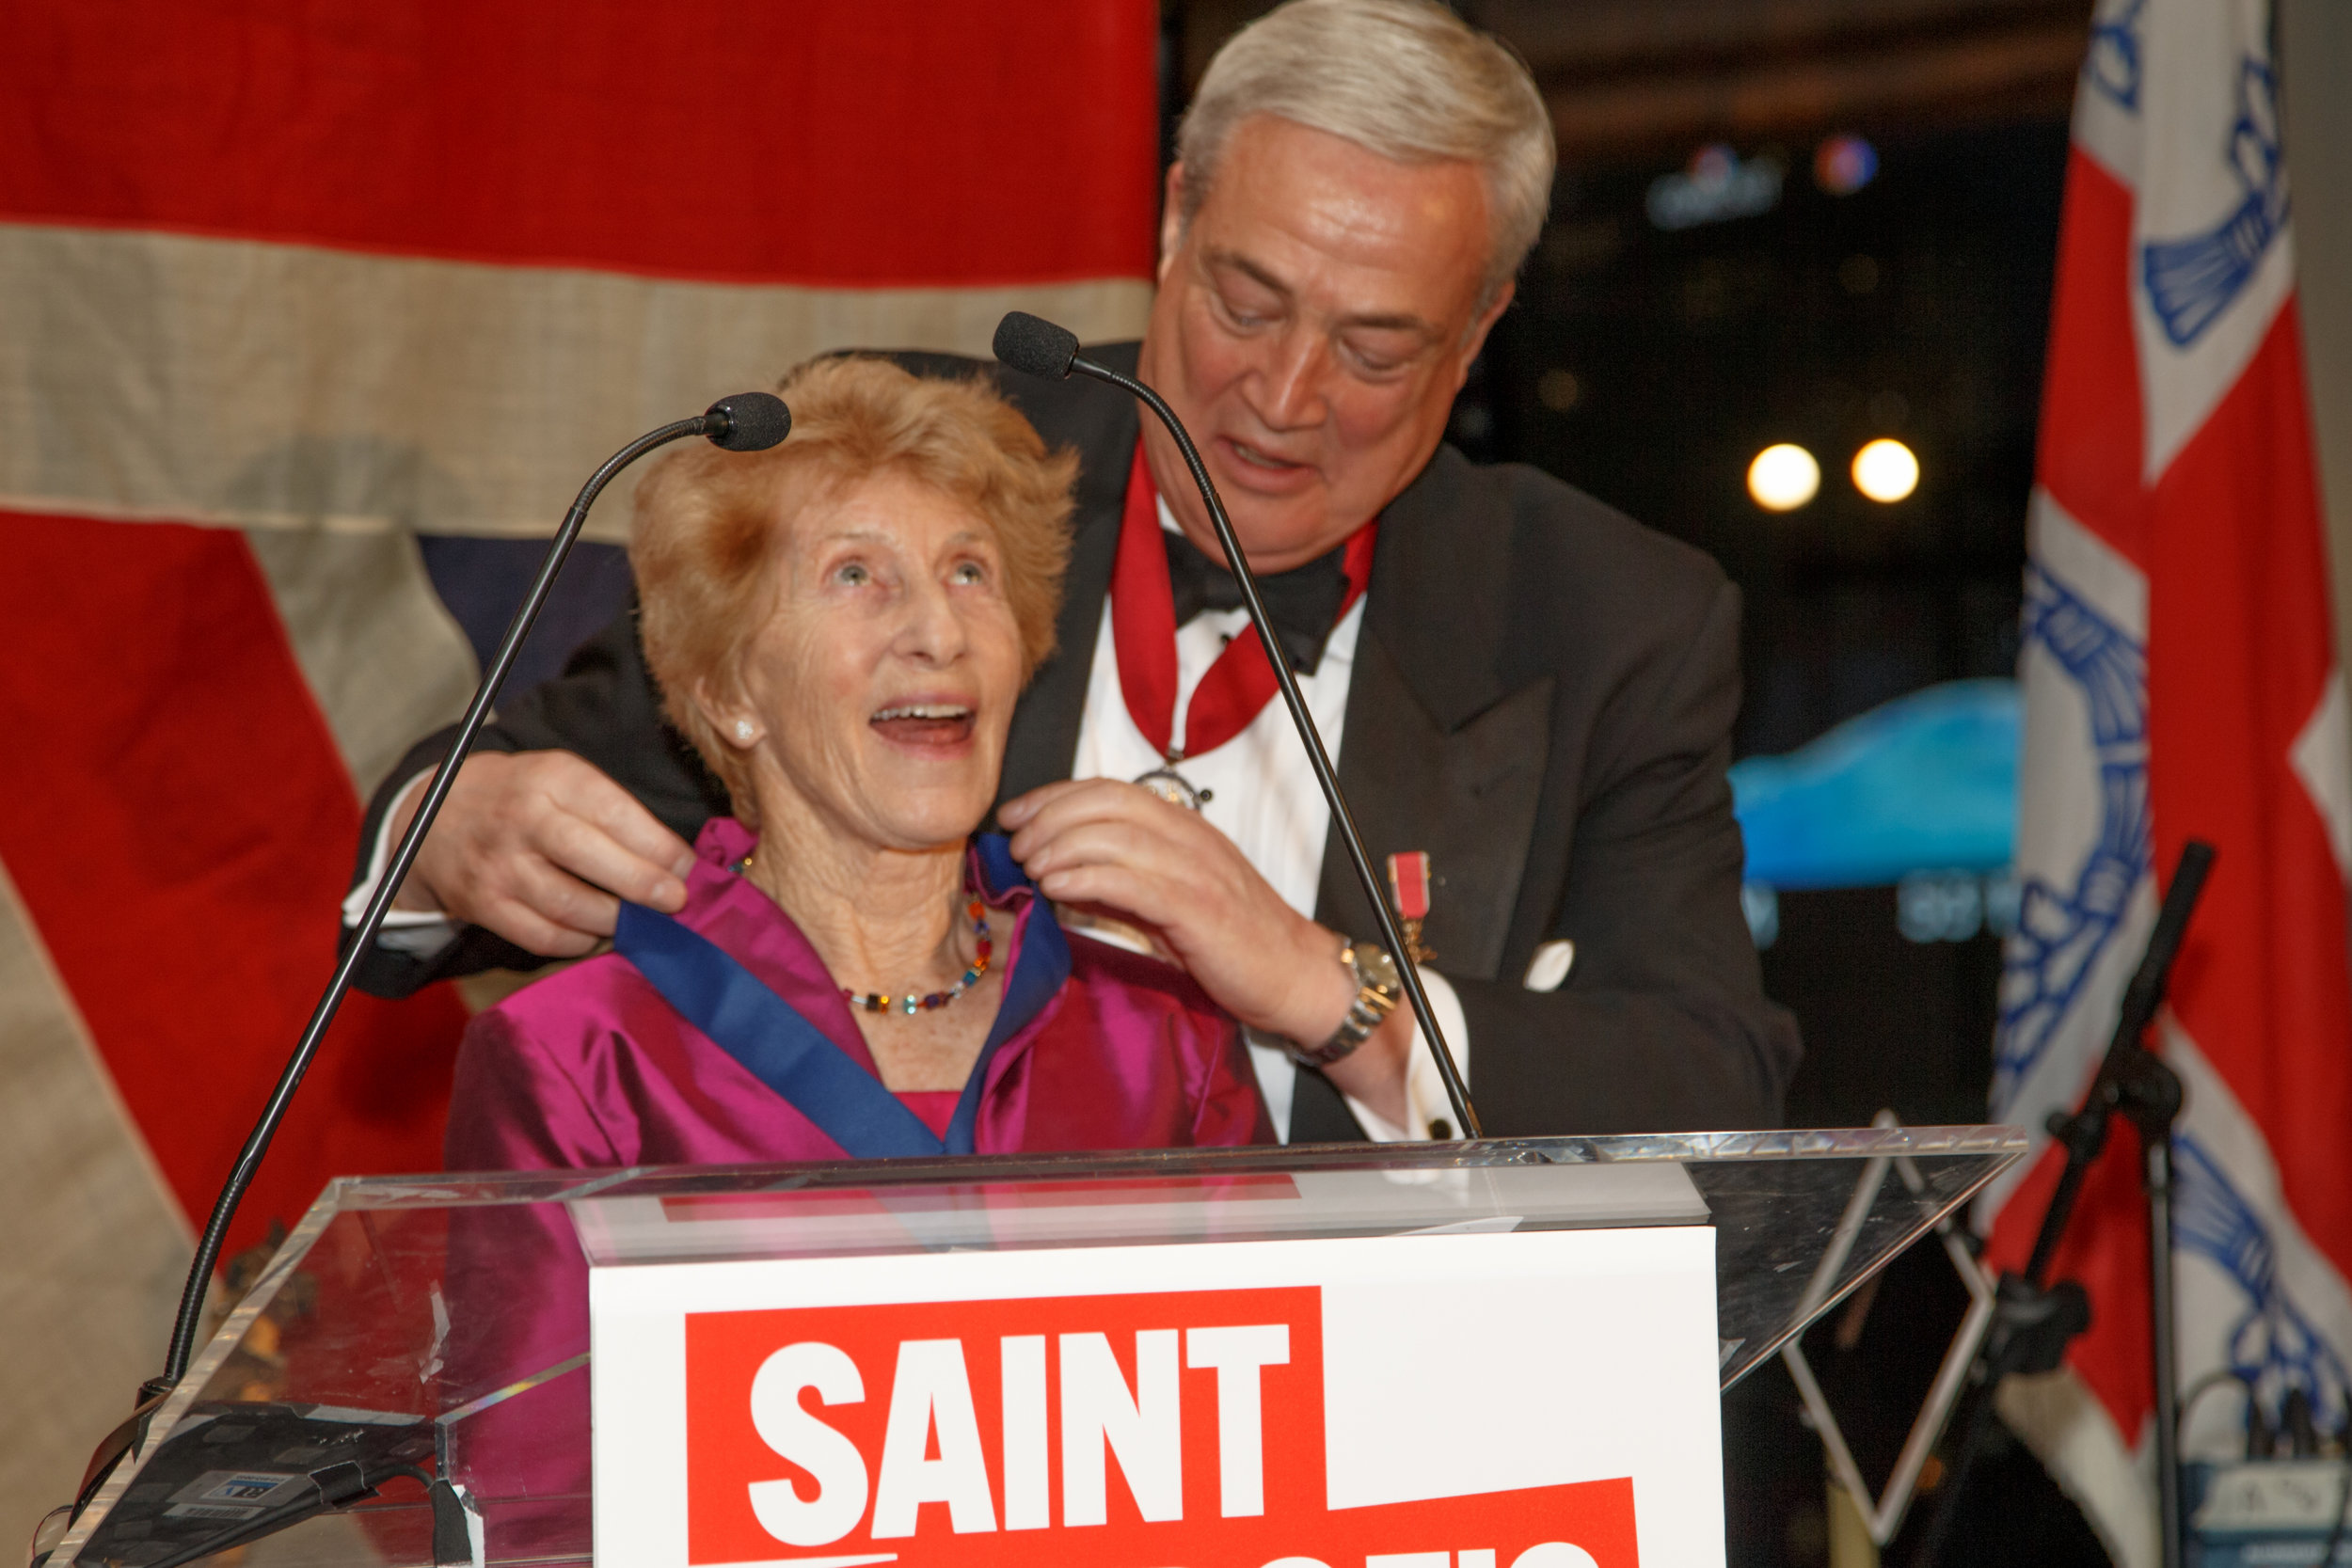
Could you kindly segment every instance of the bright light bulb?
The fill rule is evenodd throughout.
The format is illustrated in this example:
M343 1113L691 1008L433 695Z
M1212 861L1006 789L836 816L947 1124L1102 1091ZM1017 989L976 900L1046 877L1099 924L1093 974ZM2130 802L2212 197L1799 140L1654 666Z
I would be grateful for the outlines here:
M1754 458L1746 475L1749 493L1757 505L1769 511L1785 512L1804 506L1815 498L1820 487L1820 472L1817 459L1804 448L1791 443L1780 443L1766 448Z
M1917 486L1920 471L1917 458L1903 443L1891 437L1869 441L1855 454L1851 471L1855 487L1868 499L1884 503L1899 502L1912 494Z

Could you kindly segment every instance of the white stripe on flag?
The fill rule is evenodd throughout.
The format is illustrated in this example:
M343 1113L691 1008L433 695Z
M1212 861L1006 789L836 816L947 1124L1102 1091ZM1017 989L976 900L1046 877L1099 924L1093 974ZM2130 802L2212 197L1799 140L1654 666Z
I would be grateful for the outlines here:
M246 536L268 583L310 689L319 703L359 793L371 792L412 741L459 716L480 674L472 649L435 592L412 535L405 531L353 534L310 530L250 530Z
M1021 308L1059 320L1087 341L1137 335L1149 307L1150 283L1131 278L1009 287L850 290L689 283L611 274L367 256L290 245L0 223L0 425L17 436L0 448L0 507L247 526L533 535L549 531L591 469L625 440L733 391L763 387L808 355L845 348L920 348L984 356L1002 312ZM625 478L589 521L589 538L625 539L629 487Z
M2024 699L2016 867L2021 885L2019 925L2005 952L1992 1115L2029 1129L2035 1150L1992 1184L1978 1203L1986 1225L2032 1168L2049 1136L2041 1122L2047 1110L2078 1102L2105 1052L2119 999L2153 926L2156 901L2147 863L2144 659L2148 584L2141 574L2037 488L2033 502L2019 677Z
M2352 701L2348 701L2345 678L2341 669L2331 670L2321 701L2299 735L2290 753L2291 764L2327 826L2329 843L2340 875L2352 883Z
M2301 1365L2320 1386L2345 1390L2352 1378L2332 1347L2352 1344L2352 1294L2334 1267L2316 1250L2286 1199L2267 1140L2198 1045L2168 1012L2160 1025L2162 1054L2182 1077L2186 1100L2176 1135L2176 1262L2182 1388L2235 1361L2257 1370L2266 1405L2284 1397L2280 1371ZM2225 1393L2184 1411L2184 1454L2241 1452L2245 1436L2243 1399Z
M139 1382L159 1370L175 1302L192 1254L190 1233L132 1123L6 872L0 865L0 1191L8 1195L0 1211L0 1318L9 1353L0 1359L0 1518L21 1536L48 1510L70 1500L90 1449L132 1407Z
M2153 485L2240 376L2294 288L2295 272L2276 79L2269 55L2269 4L2159 0L2133 9L2141 65L2136 76L2141 150L2134 202L2133 314L2144 405L2143 474Z

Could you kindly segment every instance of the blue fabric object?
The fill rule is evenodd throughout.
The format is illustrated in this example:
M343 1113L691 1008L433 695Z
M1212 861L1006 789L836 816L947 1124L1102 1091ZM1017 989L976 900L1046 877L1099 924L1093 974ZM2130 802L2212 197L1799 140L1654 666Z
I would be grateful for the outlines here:
M2021 705L2014 681L1985 679L1940 684L1889 702L1836 727L1790 754L1745 758L1729 769L1736 810L1746 840L1746 880L1783 890L1890 885L1915 871L1992 872L2011 863L2017 814Z
M543 562L548 544L545 538L491 538L452 535L419 535L418 547L436 592L472 646L479 668L486 666ZM513 668L503 690L511 698L559 673L572 654L630 604L633 580L623 546L591 542L576 544Z
M972 1154L980 1096L990 1063L1002 1043L1040 1014L1071 974L1068 945L1047 901L1033 897L993 1025L970 1072L944 1142L869 1072L714 942L662 913L624 901L616 927L615 950L636 967L676 1011L767 1086L797 1108L854 1159ZM993 898L1027 883L1002 835L987 834L976 840L984 885Z

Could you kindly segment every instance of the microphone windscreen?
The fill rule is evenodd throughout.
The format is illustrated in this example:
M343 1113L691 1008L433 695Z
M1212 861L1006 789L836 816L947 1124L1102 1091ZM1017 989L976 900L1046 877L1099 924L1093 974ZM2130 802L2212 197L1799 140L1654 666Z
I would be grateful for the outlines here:
M1004 315L994 335L993 345L996 357L1009 367L1048 379L1066 379L1080 345L1076 336L1059 325L1025 312L1013 311Z
M786 439L791 425L790 410L782 399L771 393L755 391L733 395L713 404L706 414L706 435L715 445L732 451L758 451L773 447Z

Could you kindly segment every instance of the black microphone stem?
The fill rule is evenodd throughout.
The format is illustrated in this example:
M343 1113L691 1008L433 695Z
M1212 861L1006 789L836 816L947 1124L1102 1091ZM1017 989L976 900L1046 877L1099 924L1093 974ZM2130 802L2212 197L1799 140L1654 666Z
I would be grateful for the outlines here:
M685 436L709 433L711 415L704 415L668 424L628 444L598 468L582 488L555 535L539 571L487 668L449 751L434 773L411 824L402 837L357 928L348 936L342 958L273 1090L262 1116L246 1139L201 1234L178 1309L163 1374L146 1386L151 1394L177 1383L186 1370L199 1329L202 1304L229 1226L361 964L373 945L394 899L483 725L529 631L534 624L596 498L612 477L644 452Z
M2149 1230L2149 1318L2161 1568L2178 1568L2185 1560L2181 1498L2174 1204L2173 1130L2184 1106L2184 1087L2176 1071L2144 1043L2168 990L2170 973L2217 853L2212 844L2191 838L2184 845L2139 964L2121 999L2109 1047L2076 1113L2052 1114L2045 1124L2066 1158L2024 1272L2000 1276L1994 1317L1970 1370L1969 1384L1951 1423L1956 1435L1938 1502L1913 1561L1919 1568L1939 1563L1993 1419L1994 1392L2010 1374L2055 1370L2072 1338L2089 1326L2091 1313L2078 1282L2048 1280L2089 1171L2106 1148L2115 1116L2131 1120L2139 1135Z
M1406 941L1354 823L1321 736L1299 689L1290 661L1268 619L1256 578L1197 450L1175 414L1156 392L1143 383L1078 356L1072 358L1070 370L1122 388L1148 405L1176 442L1208 510L1216 533L1239 587L1250 620L1308 754L1317 781L1358 878L1369 898L1386 947L1398 958L1397 968L1423 1038L1427 1041L1462 1137L1472 1140L1484 1133L1451 1049L1438 1022Z

